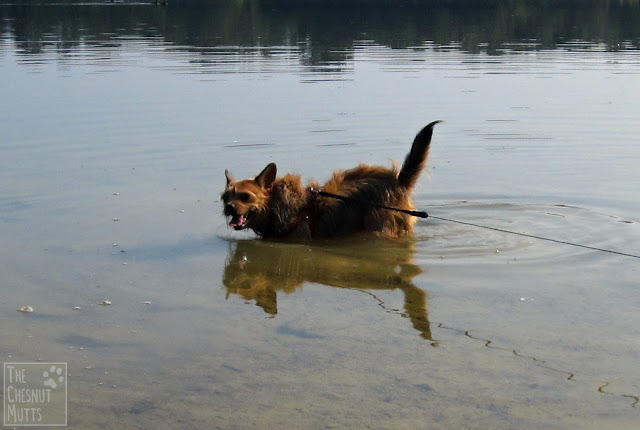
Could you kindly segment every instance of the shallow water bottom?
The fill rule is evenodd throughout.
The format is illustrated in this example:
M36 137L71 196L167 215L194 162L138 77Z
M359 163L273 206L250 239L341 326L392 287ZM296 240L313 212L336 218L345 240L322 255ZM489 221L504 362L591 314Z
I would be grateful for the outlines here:
M15 271L20 265L7 255L3 266L4 278L21 287L16 295L0 297L4 334L0 354L4 361L67 361L69 368L69 426L73 428L291 428L630 428L637 421L639 384L636 380L639 318L637 314L637 265L632 259L439 220L420 221L412 238L393 242L368 238L331 242L290 244L234 238L220 225L221 237L190 236L168 244L151 244L143 238L130 238L127 245L94 245L71 237L69 250L46 248L31 254L41 273ZM492 220L499 226L512 219L510 229L546 234L608 247L631 249L639 237L636 224L583 208L550 205L485 202L442 202L429 209L445 217L456 214L468 221ZM25 314L16 311L17 304L34 305L35 313ZM93 268L92 274L72 270L75 264ZM21 250L14 248L14 258L24 262Z

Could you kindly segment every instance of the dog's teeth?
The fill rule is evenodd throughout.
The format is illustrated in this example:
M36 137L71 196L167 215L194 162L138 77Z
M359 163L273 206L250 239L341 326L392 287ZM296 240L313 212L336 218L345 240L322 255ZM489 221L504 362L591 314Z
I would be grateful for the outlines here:
M246 216L244 215L234 215L228 225L233 228L237 230L243 229L245 227L246 221Z

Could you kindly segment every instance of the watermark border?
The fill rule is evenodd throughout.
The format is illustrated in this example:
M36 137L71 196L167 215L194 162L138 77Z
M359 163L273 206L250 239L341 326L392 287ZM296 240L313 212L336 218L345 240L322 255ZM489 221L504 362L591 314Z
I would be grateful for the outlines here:
M3 362L3 425L5 427L68 427L68 362L43 362L37 361L35 362ZM23 364L48 366L55 365L64 365L65 389L65 419L64 423L56 424L22 424L6 423L6 382L4 378L6 377L6 369L7 365L25 365Z

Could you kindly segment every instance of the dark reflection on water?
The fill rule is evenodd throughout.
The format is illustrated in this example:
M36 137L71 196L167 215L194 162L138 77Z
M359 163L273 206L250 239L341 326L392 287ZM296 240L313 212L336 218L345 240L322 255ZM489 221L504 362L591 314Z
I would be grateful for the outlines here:
M358 241L316 245L289 244L256 240L237 241L231 244L223 278L228 295L237 295L246 300L252 300L268 314L274 315L278 313L277 294L294 292L308 282L366 292L379 302L382 308L388 311L400 312L389 308L375 296L374 290L401 290L404 294L404 315L408 317L414 327L424 339L433 340L426 308L426 293L414 285L412 279L423 271L412 262L415 245L414 241L396 242L375 239L364 242ZM307 333L288 333L304 337Z
M549 1L533 0L404 1L386 2L343 1L339 2L265 0L241 1L200 1L174 0L166 7L154 7L151 2L84 3L74 6L73 2L44 5L34 2L21 2L11 5L0 5L0 37L13 39L20 54L34 57L51 50L62 58L75 48L87 46L115 52L131 38L152 38L194 55L193 63L205 62L222 47L227 54L255 53L259 58L273 56L293 56L303 66L331 65L334 72L353 59L358 47L366 43L398 48L422 49L426 46L472 53L484 52L495 55L508 52L559 48L620 50L640 48L640 7L638 1L618 0Z

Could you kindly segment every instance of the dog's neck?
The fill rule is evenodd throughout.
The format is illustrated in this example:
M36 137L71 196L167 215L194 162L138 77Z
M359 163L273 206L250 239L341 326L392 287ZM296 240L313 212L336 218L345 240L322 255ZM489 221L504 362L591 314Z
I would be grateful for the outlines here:
M265 213L266 221L261 229L255 231L264 238L276 238L289 236L295 232L301 224L305 222L305 219L308 214L310 201L310 194L303 188L300 176L294 175L286 175L275 180L270 191L269 202Z

